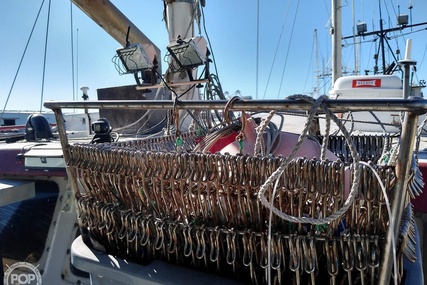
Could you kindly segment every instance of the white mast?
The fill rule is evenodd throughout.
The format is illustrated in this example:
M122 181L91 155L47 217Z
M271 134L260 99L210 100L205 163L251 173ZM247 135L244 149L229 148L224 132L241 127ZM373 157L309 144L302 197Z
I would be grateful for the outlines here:
M164 0L166 5L166 20L169 37L169 44L174 45L178 39L186 40L187 39L193 39L200 56L205 57L206 53L206 41L202 36L195 37L195 23L199 21L200 14L198 10L199 1L193 0L187 0L183 1L179 0ZM193 68L187 72L182 71L176 71L168 67L165 78L168 83L179 84L171 87L173 98L177 96L186 100L195 100L199 99L199 89L194 87L195 85L190 81L197 77L197 68ZM191 123L192 119L185 110L179 111L180 121L180 126L176 127L186 131ZM170 55L169 58L172 66L174 60Z
M314 95L315 95L314 97L318 98L320 94L320 78L319 61L318 42L317 29L315 29L314 32L314 43L315 61L315 69L316 85L313 96Z
M341 16L342 10L342 0L332 0L332 26L330 32L332 36L332 84L334 84L337 79L342 76L342 29L341 23L342 21L342 14Z
M357 33L357 29L355 17L355 1L353 0L352 3L352 14L353 28L353 32L354 52L354 75L359 75L360 71L359 72L360 65L359 67L360 55L360 37L356 37Z

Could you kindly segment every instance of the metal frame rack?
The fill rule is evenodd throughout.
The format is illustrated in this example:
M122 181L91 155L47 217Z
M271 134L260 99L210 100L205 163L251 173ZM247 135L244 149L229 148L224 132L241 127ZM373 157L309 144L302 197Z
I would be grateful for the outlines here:
M379 100L325 100L324 105L334 112L361 111L398 111L405 112L405 119L402 128L401 137L401 141L406 142L400 144L396 168L396 183L393 192L396 197L391 197L392 201L392 218L396 221L401 221L406 193L405 189L409 179L409 173L411 161L411 156L416 136L418 117L419 115L427 112L427 100L412 97L407 99ZM229 108L238 111L251 111L274 110L279 111L310 110L313 105L309 103L295 100L253 100L249 101L239 100L235 100L231 103L225 100L213 101L128 101L58 102L46 102L44 106L53 110L55 114L62 147L66 149L68 142L64 123L62 119L62 109L103 109L101 108L136 109L144 110L151 109L165 109L169 110L178 109L191 109L195 110L218 109L223 109L226 104L229 103ZM382 258L382 267L380 271L379 278L381 284L388 284L391 277L392 268L393 264L392 259L392 237L398 235L398 222L394 228L388 228ZM74 189L78 189L76 178L69 172L72 185ZM64 158L66 162L70 161L69 153L64 152Z

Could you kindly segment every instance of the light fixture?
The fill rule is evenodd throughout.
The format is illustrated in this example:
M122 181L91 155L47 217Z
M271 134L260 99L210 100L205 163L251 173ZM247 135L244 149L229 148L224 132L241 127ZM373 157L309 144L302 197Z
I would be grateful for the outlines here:
M136 73L140 71L152 68L152 64L149 61L146 53L140 43L128 45L123 48L120 48L116 50L117 55L127 73Z
M362 22L358 21L357 26L357 33L360 34L358 35L363 34L367 32L367 26L366 22Z
M93 123L92 124L92 131L94 131L94 133L102 135L106 135L110 133L112 130L112 129L107 119L103 118L101 118Z
M407 14L404 14L397 16L397 25L401 26L405 26L408 25L408 16Z
M81 90L83 95L82 96L83 100L85 101L89 99L88 93L89 87L84 86L79 89Z
M92 139L91 143L106 143L106 142L110 143L114 141L113 137L112 136L112 128L109 123L107 119L103 118L101 118L94 122L93 122L91 126L92 130L95 134L93 138Z
M181 69L190 69L198 66L204 64L203 60L198 51L195 43L193 39L184 39L178 38L176 42L168 45L167 49L172 56L175 60Z

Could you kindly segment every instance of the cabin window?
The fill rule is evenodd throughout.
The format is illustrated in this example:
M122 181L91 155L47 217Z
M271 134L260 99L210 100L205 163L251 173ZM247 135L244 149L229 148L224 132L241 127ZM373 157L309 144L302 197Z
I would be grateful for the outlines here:
M11 126L16 125L16 120L14 119L3 119L3 126Z

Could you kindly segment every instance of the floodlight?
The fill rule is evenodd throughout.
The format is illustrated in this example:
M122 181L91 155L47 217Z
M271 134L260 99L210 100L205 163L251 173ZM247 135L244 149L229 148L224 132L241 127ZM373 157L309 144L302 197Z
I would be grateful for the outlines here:
M167 49L175 60L181 69L190 69L198 66L204 64L203 60L198 51L195 43L193 39L189 39L183 40L179 38L175 43L168 45Z
M91 126L92 130L95 134L93 138L92 139L91 143L110 143L114 141L114 139L112 136L112 128L109 123L107 119L103 118L101 118L94 122L93 122Z
M397 25L402 26L408 25L408 15L406 14L401 15L397 16Z
M363 33L367 32L367 26L366 22L360 22L360 20L357 24L357 31L359 35L361 34L365 34Z
M97 134L105 135L110 133L112 129L109 122L104 118L100 118L100 119L92 123L91 127L93 132L94 131Z
M152 65L149 61L146 53L140 43L135 43L137 44L128 45L123 48L120 48L116 50L118 56L127 72L128 73L135 73L139 71L148 69L152 67Z

